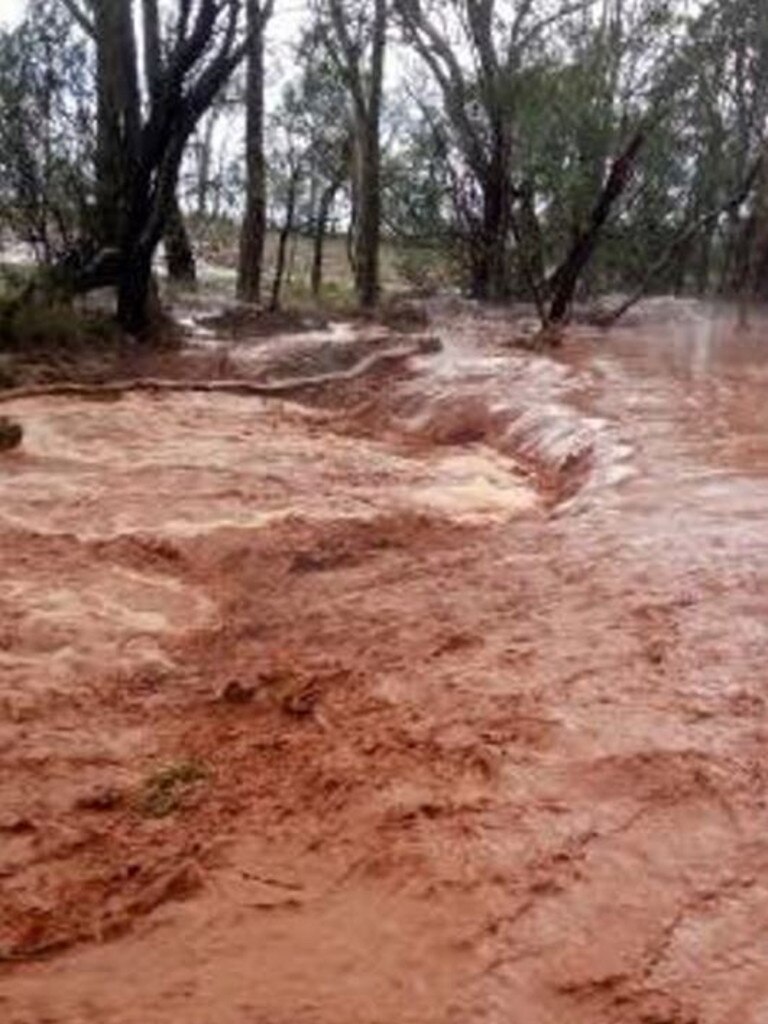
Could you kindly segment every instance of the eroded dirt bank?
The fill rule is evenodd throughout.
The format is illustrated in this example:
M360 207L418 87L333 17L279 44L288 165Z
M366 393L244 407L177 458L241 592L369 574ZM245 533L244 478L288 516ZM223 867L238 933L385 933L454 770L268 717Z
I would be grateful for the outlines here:
M446 349L391 373L307 397L305 404L232 397L129 395L112 404L37 397L9 409L26 424L25 445L0 466L0 671L0 1014L11 1023L208 1024L466 1024L759 1024L768 1019L768 760L765 677L768 630L768 449L764 392L768 363L758 335L734 341L700 320L575 339L562 361L508 352L504 319L460 315L437 323Z

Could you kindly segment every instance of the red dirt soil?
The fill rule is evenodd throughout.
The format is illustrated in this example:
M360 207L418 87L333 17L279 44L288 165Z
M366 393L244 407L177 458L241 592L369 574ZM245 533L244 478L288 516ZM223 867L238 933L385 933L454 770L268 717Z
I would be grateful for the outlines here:
M715 358L693 373L680 352L701 352L673 328L573 340L565 363L507 351L504 319L461 316L438 324L447 352L414 360L408 372L324 390L303 404L221 396L127 396L113 404L38 397L3 409L25 424L25 444L0 462L0 1019L9 1024L509 1024L759 1024L768 1020L768 762L765 657L768 638L768 458L757 390L766 380L762 353L732 347L728 373Z

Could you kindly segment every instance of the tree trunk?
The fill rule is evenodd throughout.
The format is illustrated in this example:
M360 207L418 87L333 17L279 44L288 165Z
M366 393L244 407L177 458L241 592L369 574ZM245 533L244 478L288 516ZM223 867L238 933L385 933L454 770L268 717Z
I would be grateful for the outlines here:
M262 6L259 0L248 0L247 12L249 37L247 56L246 93L246 207L241 231L237 290L240 300L256 303L260 297L263 260L266 235L266 164L264 152L264 31L271 9L271 5Z
M358 182L359 205L354 242L354 268L356 293L361 307L370 309L376 305L379 295L380 197L380 156L378 119L374 123L369 119L365 126L360 126L362 134L357 140L356 151L356 174Z
M92 33L96 47L98 114L96 168L96 223L68 277L75 292L87 290L97 277L105 285L108 270L118 290L118 322L131 333L143 335L151 316L150 306L152 257L164 233L169 212L173 209L179 168L188 138L244 55L239 40L240 0L198 0L197 5L181 4L177 35L160 44L157 0L144 0L144 66L148 100L143 103L138 79L142 64L137 53L132 0L89 0L93 18Z
M196 265L194 253L184 219L175 196L168 214L164 235L166 263L169 280L175 283L191 287L196 286Z
M511 200L510 189L509 151L502 119L498 118L493 135L493 149L488 163L479 179L482 195L482 219L475 236L471 241L472 255L471 259L472 273L470 288L472 297L482 301L498 301L508 298L510 293L509 264L509 244Z
M723 214L727 214L729 218L738 221L738 213L749 197L762 167L762 156L753 165L740 189L722 206L710 211L690 224L675 238L654 263L649 266L644 277L635 292L622 302L616 309L600 318L600 326L609 326L614 323L639 301L643 297L654 278L671 263L672 259L678 260L680 252L684 251L689 242L701 229L714 227Z
M213 110L206 120L199 147L196 190L196 209L197 215L202 221L208 216L208 200L211 184L211 175L213 136L217 119Z
M94 237L101 247L118 247L125 213L124 199L132 169L131 163L137 147L140 124L138 82L136 72L136 55L131 6L126 0L94 0L94 30L96 42L97 112L96 173L96 201Z
M350 91L354 128L353 221L352 255L351 262L358 301L363 309L375 307L379 297L379 256L381 211L380 194L380 166L381 156L380 129L388 5L387 0L373 0L370 24L370 58L365 68L361 60L363 45L350 34L349 25L354 19L341 0L329 0L329 10L335 38L331 53Z
M333 202L339 186L336 182L332 182L323 191L320 197L315 225L313 240L313 256L311 272L311 288L312 294L315 299L319 298L322 286L323 266L323 256L324 244L327 231L327 224Z
M759 170L756 176L756 190L754 206L751 218L751 228L745 248L746 256L746 265L744 269L744 277L740 290L744 299L765 301L768 297L768 141L764 146Z
M616 200L620 197L629 181L637 156L645 140L645 132L638 129L620 156L616 158L592 213L589 226L576 239L568 255L556 272L552 281L552 299L549 314L550 323L561 323L567 318L580 276L591 258L598 243L602 229Z
M140 337L145 334L148 321L152 287L151 280L151 259L137 258L124 264L120 272L117 287L117 319L122 328L129 334Z
M285 269L287 246L293 229L298 179L298 171L294 171L291 176L287 193L285 218L280 232L276 259L276 263L269 308L273 313L280 308L280 297Z

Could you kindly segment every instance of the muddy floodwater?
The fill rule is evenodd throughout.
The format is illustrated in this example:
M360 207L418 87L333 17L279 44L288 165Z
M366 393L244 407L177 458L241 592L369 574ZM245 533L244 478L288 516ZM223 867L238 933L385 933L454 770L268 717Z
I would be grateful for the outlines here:
M649 303L632 322L604 334L576 326L561 351L546 356L513 348L516 327L507 314L437 306L433 327L444 347L363 377L281 398L127 392L114 402L41 395L2 405L25 426L24 445L0 460L0 1020L17 1024L767 1024L768 1009L768 323L740 331L728 311ZM319 331L302 339L225 346L229 370L265 364L279 344L300 345L302 367L330 337ZM354 341L352 328L332 333L334 344Z

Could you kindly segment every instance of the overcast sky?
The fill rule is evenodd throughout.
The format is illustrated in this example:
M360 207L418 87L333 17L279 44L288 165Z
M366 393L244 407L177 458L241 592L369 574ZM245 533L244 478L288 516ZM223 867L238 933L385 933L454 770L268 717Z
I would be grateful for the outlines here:
M14 23L18 18L24 6L25 0L0 0L0 22L5 25Z
M306 5L305 0L282 0L277 6L276 14L274 20L273 33L279 37L292 37L306 12ZM26 0L0 0L0 24L11 25L18 20L26 4Z
M275 13L269 28L269 35L273 60L277 60L281 65L289 56L289 44L296 39L307 15L307 0L278 0ZM27 0L0 0L0 26L4 27L11 26L18 21L24 10ZM286 69L280 67L277 71L278 79L285 74Z

